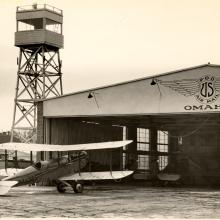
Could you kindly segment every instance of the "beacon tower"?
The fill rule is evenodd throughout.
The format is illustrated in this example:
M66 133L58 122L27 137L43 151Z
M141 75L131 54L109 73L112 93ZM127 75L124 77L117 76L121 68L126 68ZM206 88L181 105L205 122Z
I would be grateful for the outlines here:
M13 119L11 131L11 141L13 141L13 137L21 132L23 135L23 142L32 142L36 133L37 119L37 107L36 103L40 100L54 96L59 96L63 94L62 83L62 74L61 69L62 63L60 57L59 49L63 48L63 30L62 26L63 22L63 14L62 10L56 8L45 4L41 5L36 4L29 6L17 7L16 16L15 46L19 48L19 55L17 59L17 63L18 67L17 74L16 90L15 94L14 105Z

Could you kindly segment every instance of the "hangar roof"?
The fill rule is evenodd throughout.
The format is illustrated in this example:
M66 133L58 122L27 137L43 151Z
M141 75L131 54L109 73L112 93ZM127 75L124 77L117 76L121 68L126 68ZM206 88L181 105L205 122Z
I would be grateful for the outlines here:
M197 66L146 77L111 85L94 88L44 100L43 103L43 113L45 117L63 117L102 116L133 115L173 114L174 113L205 113L220 112L220 65L205 64L203 65ZM152 79L154 79L154 83L152 85ZM91 92L92 96L88 96Z
M58 99L63 97L72 95L87 92L94 91L99 89L103 89L105 88L117 86L121 85L135 82L143 80L150 79L158 77L163 76L174 74L182 72L189 70L191 70L201 68L208 66L213 67L220 67L220 65L214 64L207 63L209 64L204 64L196 66L185 68L177 70L167 72L159 74L156 74L145 77L139 78L132 80L121 82L113 84L88 89L75 92L71 93L69 93L59 96L47 98L48 99L42 100L44 101L52 99Z

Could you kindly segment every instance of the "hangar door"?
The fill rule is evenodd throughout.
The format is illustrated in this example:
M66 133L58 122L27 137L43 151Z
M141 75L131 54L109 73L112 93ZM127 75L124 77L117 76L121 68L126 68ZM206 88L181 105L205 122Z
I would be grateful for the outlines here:
M123 136L123 128L118 126L106 125L88 121L78 121L74 118L48 118L45 120L44 133L44 142L50 144L61 144L65 145L72 144L78 144L91 143L113 141L117 141L122 140ZM121 161L122 153L120 148L115 150L100 150L89 152L89 158L92 171L109 170L111 164L111 169L116 170L120 170L122 166ZM58 155L56 152L52 153L52 152L48 155L45 156L48 158L57 157L62 155ZM63 154L67 154L64 151Z

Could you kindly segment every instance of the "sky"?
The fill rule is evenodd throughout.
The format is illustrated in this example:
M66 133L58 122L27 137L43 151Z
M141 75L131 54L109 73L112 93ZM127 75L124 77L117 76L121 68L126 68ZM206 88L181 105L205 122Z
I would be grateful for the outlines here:
M14 103L15 89L17 74L17 66L16 62L18 55L19 49L14 46L14 34L16 26L16 6L29 5L36 3L40 4L45 3L54 6L63 10L64 19L63 23L64 39L64 49L60 50L62 62L63 82L64 94L105 85L121 82L203 64L210 62L212 64L220 64L220 32L219 28L220 18L220 0L38 0L33 1L27 0L0 0L0 24L1 28L0 43L0 101L1 105L0 110L0 132L10 130L12 122Z

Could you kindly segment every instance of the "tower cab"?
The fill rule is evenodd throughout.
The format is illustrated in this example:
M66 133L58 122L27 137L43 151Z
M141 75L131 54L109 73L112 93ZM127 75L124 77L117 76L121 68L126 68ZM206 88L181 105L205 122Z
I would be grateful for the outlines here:
M27 6L17 7L16 16L16 23L15 42L15 46L20 47L28 47L36 45L40 45L44 44L58 49L63 48L63 32L62 28L63 20L63 14L62 10L56 8L45 4L41 5L42 4L33 4L35 5Z

